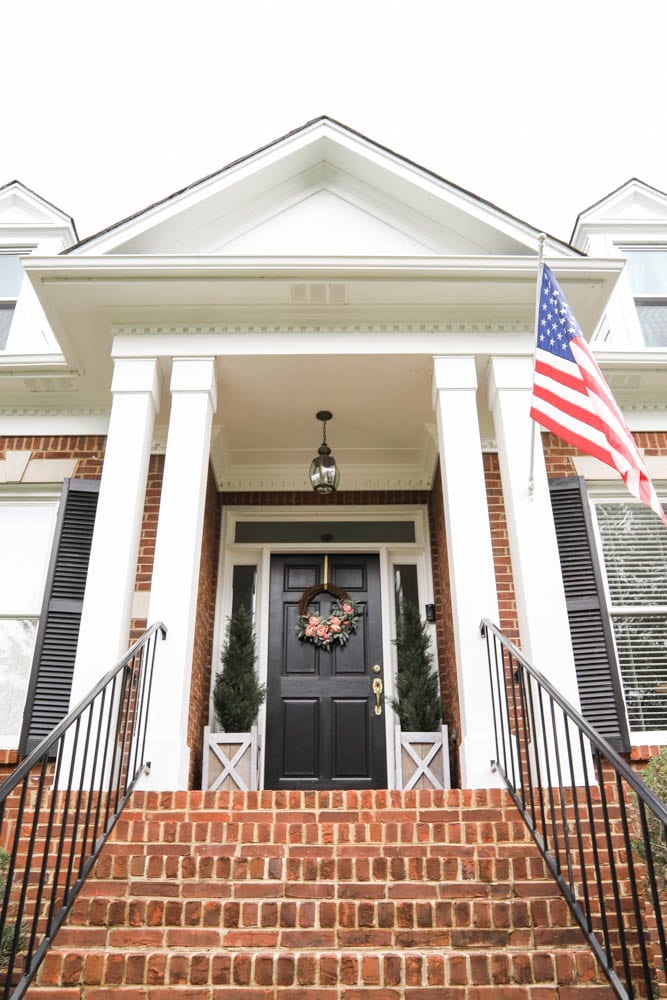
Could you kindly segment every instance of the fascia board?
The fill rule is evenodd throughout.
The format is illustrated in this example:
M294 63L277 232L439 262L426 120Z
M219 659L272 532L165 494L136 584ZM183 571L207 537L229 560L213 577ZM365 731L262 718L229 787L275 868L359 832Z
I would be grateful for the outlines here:
M407 257L351 257L342 255L305 257L240 255L228 256L114 256L93 257L48 257L31 256L24 261L25 270L36 290L43 284L60 281L129 280L222 278L291 279L333 276L350 279L385 278L441 278L451 275L474 278L524 278L536 273L536 257L490 255L445 257L429 256ZM570 280L601 281L615 280L624 266L623 258L548 258L559 277Z

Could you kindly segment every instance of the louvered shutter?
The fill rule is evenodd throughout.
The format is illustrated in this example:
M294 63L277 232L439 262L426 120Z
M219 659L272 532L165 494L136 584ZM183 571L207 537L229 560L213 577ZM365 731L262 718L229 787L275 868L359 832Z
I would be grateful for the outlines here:
M100 482L91 480L64 480L38 630L19 748L20 752L27 754L62 720L68 711L73 672Z
M550 490L581 704L583 716L619 751L626 752L630 749L630 737L610 622L606 607L601 570L594 538L590 511L583 478L567 478L550 481Z

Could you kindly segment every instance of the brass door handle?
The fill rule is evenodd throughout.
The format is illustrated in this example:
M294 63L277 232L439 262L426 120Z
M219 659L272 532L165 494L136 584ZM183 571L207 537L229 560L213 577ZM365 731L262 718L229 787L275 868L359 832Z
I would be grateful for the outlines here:
M382 714L381 696L383 689L382 681L379 677L373 678L372 687L373 692L375 695L376 701L374 709L375 714L379 716Z

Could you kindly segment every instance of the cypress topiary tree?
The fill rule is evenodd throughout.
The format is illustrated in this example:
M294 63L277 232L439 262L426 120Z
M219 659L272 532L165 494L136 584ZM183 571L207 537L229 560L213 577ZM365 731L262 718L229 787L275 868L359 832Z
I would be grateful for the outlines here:
M231 733L248 732L256 720L259 709L265 698L265 687L259 684L255 670L255 638L251 613L242 606L230 616L227 623L225 644L221 656L222 670L217 674L213 694L214 708L217 720L223 731Z
M432 667L433 658L430 649L430 638L426 630L426 623L421 620L418 608L410 602L404 602L398 617L395 644L397 648L397 696L392 702L392 706L398 715L403 732L430 732L439 730L442 723L442 713L438 676Z

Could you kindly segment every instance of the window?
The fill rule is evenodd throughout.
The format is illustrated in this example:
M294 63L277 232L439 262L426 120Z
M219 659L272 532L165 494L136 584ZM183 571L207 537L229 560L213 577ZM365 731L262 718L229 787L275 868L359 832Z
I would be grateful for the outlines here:
M630 728L633 733L667 730L667 532L658 517L645 505L631 502L601 500L594 505L605 568L608 600Z
M14 747L18 744L39 616L51 547L58 500L54 498L0 497L0 549L2 553L3 571L0 575L0 747Z
M667 247L647 246L621 248L627 259L627 274L635 300L640 325L646 346L653 347L667 347Z
M29 250L12 248L8 250L0 249L0 350L5 350L24 272L19 257Z

